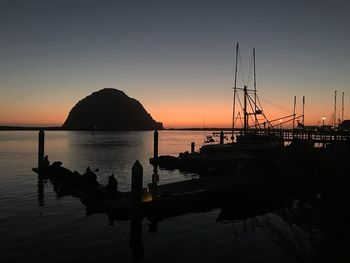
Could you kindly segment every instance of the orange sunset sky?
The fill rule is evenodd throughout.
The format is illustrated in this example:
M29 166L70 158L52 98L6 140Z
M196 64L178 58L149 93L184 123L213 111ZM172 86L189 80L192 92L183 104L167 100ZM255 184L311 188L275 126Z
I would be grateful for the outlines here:
M152 1L138 4L109 2L99 5L97 1L56 1L54 5L44 2L37 6L24 1L17 5L5 4L1 11L0 74L0 125L47 126L61 126L70 110L77 102L93 92L108 87L120 89L129 96L139 100L155 120L163 122L165 128L199 127L221 127L231 127L233 72L236 41L240 43L243 75L239 71L238 86L246 84L252 89L253 79L251 67L252 49L256 47L257 87L266 115L272 119L291 114L293 110L293 98L297 95L297 114L301 114L302 95L306 97L305 120L306 125L318 125L324 115L327 124L331 124L334 105L334 90L338 91L337 118L341 118L341 93L345 92L345 119L349 119L350 94L349 81L350 64L349 5L344 1L291 1L283 3L276 1L236 1L195 1L191 2L173 1Z

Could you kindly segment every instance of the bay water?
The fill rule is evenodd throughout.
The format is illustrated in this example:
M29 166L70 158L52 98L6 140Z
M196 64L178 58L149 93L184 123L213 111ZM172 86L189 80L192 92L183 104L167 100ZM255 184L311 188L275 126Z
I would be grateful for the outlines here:
M38 131L0 131L0 262L133 262L132 252L129 247L130 222L111 220L103 213L90 214L79 198L72 196L57 196L50 181L44 183L44 197L38 188L38 177L31 169L37 166ZM143 262L307 262L312 249L308 233L298 226L286 221L272 211L268 213L243 220L233 220L216 222L221 209L216 209L205 213L191 213L176 217L166 219L158 223L157 233L147 231L148 219L142 221ZM62 161L64 167L83 173L88 166L93 170L98 169L97 178L100 183L106 184L109 175L113 173L117 179L121 191L130 191L131 168L136 160L140 161L144 169L144 187L151 182L153 167L148 163L153 154L153 132L99 132L45 131L45 152L51 161ZM195 142L197 150L203 141L203 132L191 131L159 131L159 153L173 155L190 150L190 142ZM159 170L160 184L192 179L199 177L191 173L182 173L178 171Z

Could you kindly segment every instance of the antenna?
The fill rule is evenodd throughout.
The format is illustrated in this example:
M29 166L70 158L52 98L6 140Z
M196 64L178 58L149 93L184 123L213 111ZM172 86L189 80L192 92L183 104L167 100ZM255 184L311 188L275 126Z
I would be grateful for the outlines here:
M305 125L304 120L305 122L304 108L305 110L305 96L303 96L303 100L302 115L302 124Z

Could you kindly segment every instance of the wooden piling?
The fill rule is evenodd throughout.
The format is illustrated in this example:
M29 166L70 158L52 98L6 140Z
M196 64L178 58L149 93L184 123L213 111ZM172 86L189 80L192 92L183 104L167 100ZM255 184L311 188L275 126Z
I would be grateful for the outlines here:
M139 161L137 159L132 168L131 186L132 198L132 204L133 210L136 215L141 213L142 198L143 186L143 168Z
M193 154L195 151L195 142L191 142L191 153Z
M224 144L224 133L222 130L220 133L220 144Z
M156 129L154 132L154 157L153 155L154 160L154 164L157 164L158 158L158 132Z
M39 132L38 139L38 168L41 169L43 168L44 164L44 148L45 134L44 130L40 130Z

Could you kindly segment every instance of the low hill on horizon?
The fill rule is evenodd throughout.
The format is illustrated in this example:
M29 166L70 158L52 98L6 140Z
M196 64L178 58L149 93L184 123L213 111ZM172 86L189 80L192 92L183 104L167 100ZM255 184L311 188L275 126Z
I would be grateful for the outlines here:
M95 92L81 100L71 109L67 118L62 126L63 129L76 130L95 130L118 131L136 131L160 129L164 129L161 122L156 122L148 112L144 108L140 102L133 98L128 97L123 91L111 88L106 88L99 91Z

